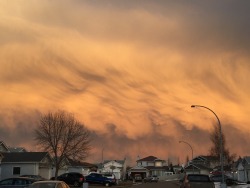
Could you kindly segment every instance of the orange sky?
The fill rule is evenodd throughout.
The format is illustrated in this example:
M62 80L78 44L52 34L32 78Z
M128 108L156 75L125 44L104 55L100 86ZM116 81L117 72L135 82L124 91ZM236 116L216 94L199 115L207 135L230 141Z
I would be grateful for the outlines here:
M226 137L227 145L231 152L241 156L250 155L249 145L250 121L250 89L249 85L250 75L250 30L249 17L250 2L244 1L223 0L219 2L210 0L198 2L156 0L120 1L113 0L105 1L85 0L87 1L14 0L10 1L0 0L0 140L11 146L24 146L32 151L36 150L32 132L36 127L40 114L59 109L66 110L75 114L78 119L83 122L93 135L93 149L87 161L100 163L102 146L104 149L104 159L121 159L125 157L133 164L138 156L143 157L152 155L166 160L170 158L175 161L185 162L186 156L191 154L190 149L184 144L179 144L178 140L185 140L193 146L194 155L206 155L210 146L209 133L217 122L215 116L207 110L189 108L193 104L204 105L214 110L220 119Z

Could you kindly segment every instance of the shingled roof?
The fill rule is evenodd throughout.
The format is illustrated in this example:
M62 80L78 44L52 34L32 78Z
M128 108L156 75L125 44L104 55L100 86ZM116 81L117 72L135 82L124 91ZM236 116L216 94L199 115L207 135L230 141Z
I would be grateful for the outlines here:
M137 160L137 162L142 161L152 161L152 162L156 160L158 158L153 156L149 156L144 158L143 158L139 160Z
M3 157L2 163L8 163L13 162L11 163L18 162L39 162L43 160L48 154L47 152L14 152L10 153L2 153Z
M98 166L90 163L78 161L76 161L72 159L68 159L69 162L71 166L76 166L74 167L80 166L89 168L93 167L97 167Z
M122 164L126 163L125 162L125 160L104 160L103 164L104 162L104 164L112 161Z
M21 147L9 147L9 151L12 152L27 152L27 150L25 148Z

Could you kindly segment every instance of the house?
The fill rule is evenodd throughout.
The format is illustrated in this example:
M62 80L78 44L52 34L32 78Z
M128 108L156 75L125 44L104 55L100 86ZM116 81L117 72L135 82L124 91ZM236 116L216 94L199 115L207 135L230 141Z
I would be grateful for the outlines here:
M234 170L232 171L233 175L234 178L240 181L245 182L249 182L250 180L250 156L246 156L242 158L239 158L237 162L236 163Z
M205 166L209 168L215 168L215 167L220 165L220 161L217 157L211 156L205 156L202 155L198 156L194 158L190 161L190 163L195 164L201 165Z
M97 166L96 165L85 162L77 161L70 159L68 159L69 164L68 166L68 170L66 171L71 172L78 172L84 175L84 176L89 174L91 171L95 171L97 170Z
M188 163L184 168L184 171L189 174L193 173L204 174L209 174L213 169L217 168L220 164L220 160L216 157L212 156L207 156L201 155L194 158L190 161Z
M170 174L170 170L169 168L166 164L166 161L164 160L158 159L157 157L153 156L149 156L144 158L136 160L137 165L129 170L128 173L129 177L131 177L133 178L135 174L141 174L143 178L144 178L151 175L163 176L167 175L168 171Z
M32 175L39 175L47 179L54 177L55 173L54 161L51 157L48 152L27 152L26 148L20 147L7 147L3 141L0 141L0 179L2 179L10 177L14 177L27 174ZM98 167L90 163L75 161L65 158L62 163L62 167L58 171L58 175L68 172L79 172L83 174L83 175L87 175L90 171L96 171Z
M171 172L166 173L166 174L170 175L175 174L179 174L183 172L184 170L184 168L178 164L179 165L174 165L172 166L173 170L172 174ZM171 171L171 169L169 170Z
M136 174L140 174L142 178L148 177L150 174L150 170L145 167L140 166L137 166L130 168L127 173L127 176L129 176L125 179L134 179L134 178Z
M126 162L126 158L123 159L125 160L104 160L103 163L99 164L98 172L103 173L113 173L115 175L116 179L125 179L126 175L126 169L127 167Z
M212 170L212 168L210 168L202 164L194 164L190 163L192 164L187 165L184 169L187 175L188 174L205 174L209 175L209 174Z
M59 176L60 175L68 172L68 168L70 165L69 160L67 158L63 158L61 163L60 165L60 169L59 167L58 171L57 175ZM52 177L56 176L55 175L56 170L55 165L53 162L52 171ZM55 158L51 159L54 161L55 161Z
M3 152L2 154L3 158L1 162L0 175L0 179L4 179L10 177L16 177L22 175L28 174L33 175L39 175L43 177L48 179L51 177L52 167L53 162L50 156L47 152Z

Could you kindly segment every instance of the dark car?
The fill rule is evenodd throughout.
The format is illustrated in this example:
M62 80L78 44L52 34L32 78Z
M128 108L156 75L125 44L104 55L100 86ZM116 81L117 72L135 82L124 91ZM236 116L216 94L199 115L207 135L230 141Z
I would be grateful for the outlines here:
M224 181L227 185L228 186L234 185L237 184L237 181L230 177L226 175L224 175ZM216 182L222 182L222 175L220 174L218 175L216 175L210 176L211 181Z
M8 178L0 181L0 188L22 188L27 187L36 181L36 180L32 178L22 177L18 177L14 178Z
M101 174L97 173L91 173L85 177L85 181L91 184L101 184L107 186L115 185L116 183L117 182L112 179L106 177Z
M214 183L210 180L209 176L205 174L188 174L184 176L185 177L180 180L180 188L199 188L197 187L202 188L215 188L215 187Z
M65 173L57 177L57 180L63 181L69 185L72 185L76 187L82 186L83 183L85 178L84 177L81 173L73 172L68 172L70 173Z

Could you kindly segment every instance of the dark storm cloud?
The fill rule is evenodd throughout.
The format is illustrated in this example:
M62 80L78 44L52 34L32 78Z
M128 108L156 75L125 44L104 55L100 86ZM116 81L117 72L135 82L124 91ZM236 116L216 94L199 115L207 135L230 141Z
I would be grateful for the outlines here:
M159 125L152 125L152 131L146 135L141 136L137 139L132 139L127 137L125 133L119 132L118 125L110 124L106 126L108 132L104 133L92 132L93 144L95 149L90 157L96 161L101 161L102 157L102 150L103 148L104 159L122 159L126 157L128 161L129 165L134 165L136 160L138 156L142 158L157 153L159 158L166 160L169 158L177 164L178 157L181 163L185 162L187 156L191 157L190 152L190 147L178 141L185 141L189 143L192 147L194 152L194 156L203 155L208 155L210 146L211 148L210 134L213 130L213 126L218 126L217 124L211 125L211 131L204 130L194 126L191 130L187 130L185 126L177 122L176 123L176 128L181 136L182 137L176 137L176 135L167 136L156 130ZM235 129L235 125L224 125L223 130L226 140L226 148L228 148L231 154L236 154L237 158L240 154L235 152L233 148L241 146L241 151L244 152L245 151L247 155L250 153L247 148L250 143L247 138L247 134L236 128ZM116 151L118 155L113 153L112 151ZM176 156L176 152L178 153Z
M136 139L132 139L126 136L126 133L119 132L118 125L110 124L106 126L108 132L104 133L92 132L93 144L95 149L92 154L91 158L95 157L95 161L101 161L102 149L104 149L104 159L122 159L125 157L127 158L130 165L134 165L136 160L138 156L142 158L157 153L159 158L166 160L170 157L176 164L178 157L182 157L182 162L184 162L186 156L190 154L189 148L181 146L178 140L182 140L176 135L165 135L157 130L160 125L152 124L152 131L147 134L140 137ZM199 152L200 150L199 145L208 145L209 139L209 133L195 126L191 131L187 131L184 125L177 123L176 125L176 129L179 130L179 134L183 135L182 138L193 145L194 149L197 149L195 155L205 154L204 155L208 154L208 150L204 147L203 151ZM179 155L176 155L176 152L179 152ZM168 129L168 127L166 126L163 128ZM116 151L116 154L111 151ZM199 141L197 144L197 139ZM175 156L175 158L171 157Z
M109 3L105 2L92 2L88 2L90 8L97 7L101 11L97 14L93 15L93 19L100 22L104 21L107 27L104 27L97 32L94 27L93 35L101 35L106 38L109 37L124 40L131 40L138 41L145 43L159 45L164 45L167 43L173 47L181 48L190 51L197 50L201 51L203 49L204 53L208 50L214 50L215 45L219 44L215 49L228 51L235 50L243 51L246 53L250 46L248 34L250 31L250 25L248 20L249 14L250 3L246 1L237 2L233 1L211 1L193 2L181 1L175 2L171 1L147 1L125 2L109 1ZM112 17L115 13L119 15L120 19L115 21ZM134 14L135 12L139 12L149 19L145 20L140 14ZM76 24L78 29L84 32L84 26L81 30L80 24ZM176 24L169 25L169 22L175 23L176 19L177 20ZM109 27L112 23L115 27ZM116 32L111 32L110 28L115 31ZM118 9L120 11L113 12Z
M27 150L34 150L36 145L34 139L34 129L36 128L38 121L39 123L40 113L36 110L28 110L24 111L20 109L8 108L10 109L5 109L5 111L1 111L0 114L0 140L5 142L6 145L12 147L26 147Z
M29 146L31 135L29 127L35 127L36 111L43 112L62 108L74 112L80 120L84 121L94 136L94 148L96 160L100 160L100 149L104 143L111 149L104 152L108 158L122 158L129 155L131 161L139 156L153 155L165 159L169 156L182 156L191 152L177 142L181 139L191 142L195 149L195 154L206 154L210 144L209 136L211 116L198 112L190 112L190 103L207 104L218 113L222 120L229 145L234 142L232 150L246 153L246 147L236 147L245 142L249 131L249 63L249 1L243 1L168 1L162 0L114 1L49 1L22 1L0 2L0 37L0 65L1 135L8 145L22 144ZM23 139L26 131L29 136ZM239 136L239 142L234 141ZM199 143L205 146L200 148ZM230 131L234 131L235 137Z

